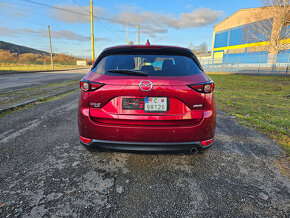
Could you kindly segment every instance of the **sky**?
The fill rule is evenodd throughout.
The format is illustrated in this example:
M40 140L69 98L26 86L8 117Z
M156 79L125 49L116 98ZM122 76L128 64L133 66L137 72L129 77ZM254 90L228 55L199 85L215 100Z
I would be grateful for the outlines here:
M148 38L151 44L166 45L174 45L188 47L192 43L193 46L197 46L204 42L208 45L210 51L212 44L213 27L226 18L240 9L245 8L262 7L262 0L134 0L119 1L115 0L93 0L94 10L94 24L95 54L98 55L104 48L112 46L126 44L126 28L128 23L128 39L136 44L138 35L137 29L137 25L141 25L140 43L145 44ZM46 51L49 51L48 24L51 30L53 52L58 53L63 53L88 59L91 55L91 39L90 10L89 8L90 0L31 0L0 0L0 40L30 47Z

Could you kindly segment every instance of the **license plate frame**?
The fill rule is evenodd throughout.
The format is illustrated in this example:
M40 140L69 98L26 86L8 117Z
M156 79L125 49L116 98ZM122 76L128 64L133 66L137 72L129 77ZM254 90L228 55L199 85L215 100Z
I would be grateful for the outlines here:
M153 97L126 97L122 99L122 109L125 110L136 110L143 111L146 113L166 113L169 109L169 103L170 103L168 98L166 97L155 96ZM161 98L166 99L166 109L164 110L146 110L145 105L145 98ZM149 102L149 99L148 100Z
M122 109L125 110L144 110L144 97L127 98L127 97L122 99Z
M145 97L144 100L144 112L149 113L166 113L168 111L169 107L169 101L167 97ZM149 110L147 109L150 108Z

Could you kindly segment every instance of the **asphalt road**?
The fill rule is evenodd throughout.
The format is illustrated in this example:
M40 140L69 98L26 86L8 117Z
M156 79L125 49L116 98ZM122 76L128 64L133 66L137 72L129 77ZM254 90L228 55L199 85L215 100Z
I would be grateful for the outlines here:
M0 75L0 94L4 92L20 89L24 88L37 86L42 85L59 82L77 79L80 79L88 73L89 69L89 68L85 69L82 69L63 71L48 72L28 73L6 74Z
M158 154L107 152L89 152L79 144L76 119L77 105L79 93L77 92L61 99L36 105L7 115L0 119L0 216L8 216L38 217L42 216L57 217L84 217L204 217L274 217L289 217L290 205L289 196L289 179L281 174L274 157L279 154L280 149L274 142L251 129L243 127L237 124L236 120L218 111L216 138L214 147L205 153L196 155L184 154Z

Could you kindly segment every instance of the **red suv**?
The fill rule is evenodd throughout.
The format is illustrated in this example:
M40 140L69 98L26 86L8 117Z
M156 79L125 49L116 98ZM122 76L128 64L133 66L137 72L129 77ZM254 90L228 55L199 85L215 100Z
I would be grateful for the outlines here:
M216 124L216 115L213 91L214 83L204 72L198 60L191 50L179 47L149 45L141 46L118 46L105 49L98 57L90 71L80 82L81 91L78 113L78 124L81 143L88 148L99 148L142 151L182 151L187 150L194 153L212 146Z

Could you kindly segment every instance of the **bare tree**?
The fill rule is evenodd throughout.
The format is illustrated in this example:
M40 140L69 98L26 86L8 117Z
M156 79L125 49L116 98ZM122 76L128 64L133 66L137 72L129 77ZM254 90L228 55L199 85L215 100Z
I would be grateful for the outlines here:
M190 48L196 55L200 55L207 54L208 52L208 48L206 43L204 42L199 45L197 46L191 46L191 48Z
M290 0L263 0L265 7L258 10L254 10L253 15L249 18L252 23L246 27L246 33L245 38L249 42L265 42L269 41L270 42L268 46L266 46L274 61L276 60L276 57L280 50L283 50L289 47L289 45L286 41L290 36L290 30L289 26L290 22Z
M198 46L199 48L200 54L207 54L208 50L207 44L204 42L202 43Z
M194 47L192 43L191 42L188 46L189 49L192 50L194 49Z

